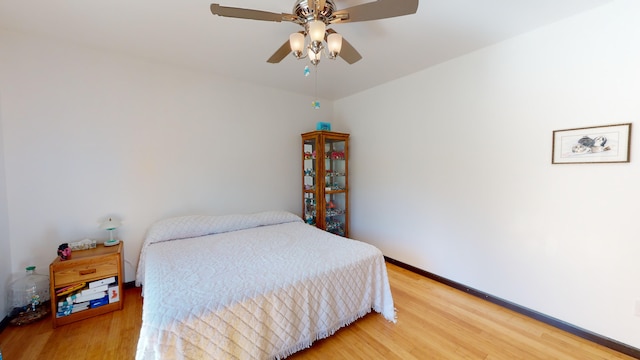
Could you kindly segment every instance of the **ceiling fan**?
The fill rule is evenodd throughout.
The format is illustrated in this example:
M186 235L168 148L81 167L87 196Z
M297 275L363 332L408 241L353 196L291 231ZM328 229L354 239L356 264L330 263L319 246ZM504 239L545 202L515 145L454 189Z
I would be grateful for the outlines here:
M338 10L333 0L297 0L293 8L292 14L284 13L276 13L258 10L222 6L218 4L211 4L210 9L213 14L226 17L279 22L286 21L295 23L302 26L304 30L291 34L290 38L266 61L270 63L279 63L291 52L296 58L300 59L308 57L314 66L320 61L320 55L326 46L325 54L330 59L335 59L338 55L351 65L363 58L355 48L340 35L332 29L328 29L327 26L341 23L367 21L407 15L416 13L418 5L418 0L378 0L350 7L342 10ZM305 39L308 35L309 39L305 52Z

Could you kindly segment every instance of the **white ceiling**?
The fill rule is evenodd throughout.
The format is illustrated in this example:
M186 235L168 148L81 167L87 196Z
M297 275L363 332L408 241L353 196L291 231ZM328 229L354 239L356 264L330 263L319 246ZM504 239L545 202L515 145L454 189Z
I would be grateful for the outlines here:
M318 66L317 91L313 76L305 77L303 69L307 62L288 56L280 64L267 64L266 59L287 40L289 34L301 29L298 25L286 22L280 23L227 18L212 15L209 9L210 3L216 1L225 6L250 8L274 12L291 13L295 0L67 0L0 0L0 28L61 39L72 43L141 57L154 62L164 62L212 72L238 79L298 93L329 99L338 99L421 70L450 59L604 4L613 0L421 0L416 15L366 22L337 24L331 27L343 35L364 57L358 62L350 66L341 59L333 61L323 59ZM338 10L364 3L370 0L335 0Z

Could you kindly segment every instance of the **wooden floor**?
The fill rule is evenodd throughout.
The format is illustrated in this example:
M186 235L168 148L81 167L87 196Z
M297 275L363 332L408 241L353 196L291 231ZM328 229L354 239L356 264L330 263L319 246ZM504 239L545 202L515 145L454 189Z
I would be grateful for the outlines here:
M340 330L330 338L318 341L310 348L293 355L289 359L456 359L625 359L632 358L582 339L393 265L388 263L389 275L398 316L397 324L386 321L381 315L373 313ZM137 340L141 323L142 301L139 288L126 290L124 310L103 315L76 323L52 329L50 317L33 324L17 327L7 327L0 335L0 346L4 360L59 359L134 359Z

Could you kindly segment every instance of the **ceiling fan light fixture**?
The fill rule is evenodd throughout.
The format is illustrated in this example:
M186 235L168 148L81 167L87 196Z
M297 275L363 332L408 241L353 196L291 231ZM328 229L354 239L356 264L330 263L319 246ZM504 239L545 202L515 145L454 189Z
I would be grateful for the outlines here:
M305 38L304 34L298 32L290 35L289 42L291 50L293 54L296 58L300 58L303 56L303 52L304 48Z
M342 39L342 42L332 40L329 46L329 34L336 33L330 29L328 35L326 27L334 24L350 22L358 22L390 18L413 14L417 12L419 0L381 0L369 1L340 10L335 5L335 0L296 0L291 13L272 12L253 9L222 6L216 3L211 4L210 9L212 14L225 17L276 22L291 22L301 26L305 29L300 32L306 40L306 36L310 37L307 47L321 50L326 48L325 54L332 60L339 56L351 65L363 58L348 41ZM305 45L300 48L299 41L300 36L296 35L291 37L290 41L283 44L278 49L266 62L271 63L278 63L286 57L290 48L296 59L302 59L308 56L304 49ZM319 62L319 51L314 51L314 59ZM334 36L332 38L338 39L340 37ZM323 44L326 38L327 44Z
M319 20L314 20L308 23L308 33L311 40L315 42L322 42L324 39L325 35L326 27L325 23Z
M327 36L327 46L329 53L329 58L334 59L338 56L341 50L342 46L342 37L340 34L336 33L332 33Z
M311 64L315 66L316 65L320 62L321 56L321 51L316 52L313 48L309 47L308 50L308 56Z

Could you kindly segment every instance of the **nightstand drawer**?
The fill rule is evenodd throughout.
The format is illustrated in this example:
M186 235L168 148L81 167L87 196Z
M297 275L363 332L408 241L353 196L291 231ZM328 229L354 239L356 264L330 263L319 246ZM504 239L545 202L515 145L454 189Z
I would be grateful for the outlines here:
M117 256L110 256L112 257L100 259L99 261L93 261L89 260L78 263L76 262L73 267L57 270L54 274L56 286L80 282L84 282L116 275L118 274L119 265Z

